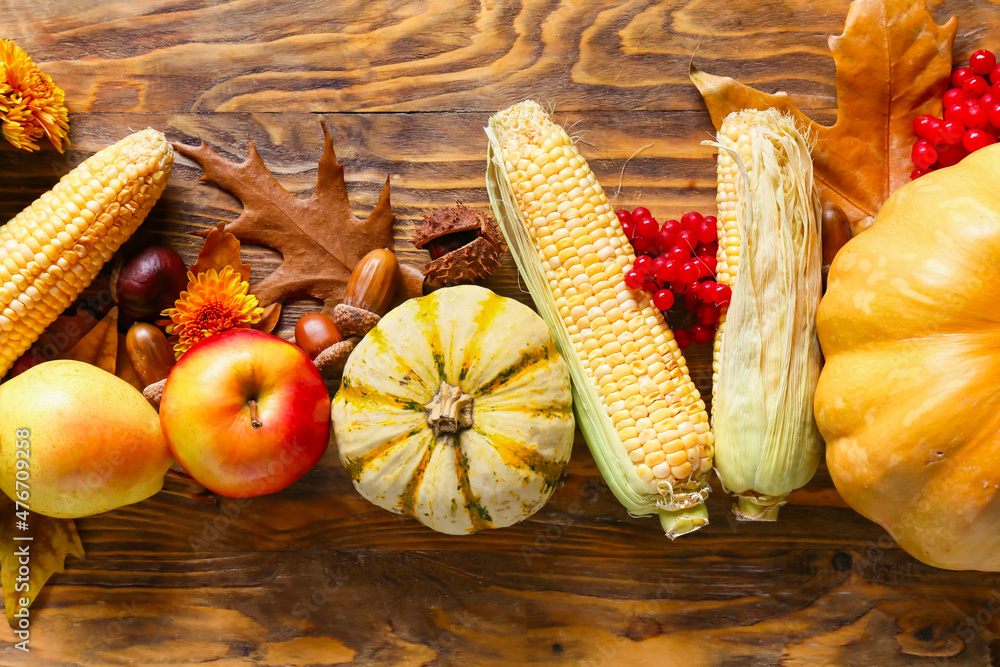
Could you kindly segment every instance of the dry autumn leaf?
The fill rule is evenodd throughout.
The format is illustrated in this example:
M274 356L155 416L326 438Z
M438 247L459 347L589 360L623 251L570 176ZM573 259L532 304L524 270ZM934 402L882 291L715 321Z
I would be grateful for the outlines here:
M190 268L191 273L198 274L214 269L219 272L226 266L231 266L234 271L241 276L243 281L249 281L251 272L250 264L242 263L240 254L241 248L239 240L230 232L225 230L225 223L220 223L217 227L209 232L196 261Z
M65 571L65 557L72 555L80 559L85 558L83 547L72 519L57 519L21 510L4 495L0 495L7 504L0 513L0 581L3 591L6 614L11 627L15 627L15 613L20 609L29 607L51 575ZM28 552L28 573L25 578L21 569L24 549Z
M910 150L915 138L911 123L918 114L941 115L941 98L947 86L952 64L952 47L958 23L954 17L943 25L938 25L920 0L855 0L850 6L843 35L828 38L837 68L837 123L823 127L802 114L786 93L766 94L730 78L711 75L691 66L690 76L704 98L716 129L730 112L745 108L777 108L794 116L803 128L808 128L816 142L813 153L816 177L824 198L842 207L855 231L865 228L891 193L908 181L911 169Z
M248 142L248 157L243 163L236 163L223 158L203 143L196 147L173 143L177 152L196 161L205 170L201 180L211 181L237 197L244 204L244 210L236 220L225 225L225 229L241 241L274 248L282 254L282 262L278 268L251 288L262 306L302 297L313 297L324 302L323 312L330 315L335 305L342 301L351 272L361 258L371 250L379 248L392 249L394 216L391 208L389 182L387 178L373 212L364 221L353 215L346 191L343 166L338 162L325 123L321 123L326 145L319 162L317 186L310 198L299 198L285 190L264 164L252 142ZM400 289L415 290L412 273L421 274L413 267L406 267ZM408 292L405 297L420 295Z
M252 328L269 333L273 331L279 322L282 308L281 304L276 302L264 307L261 319L256 323L252 325Z
M85 362L113 374L115 373L118 350L118 334L117 330L118 310L117 306L111 309L96 325L65 354L60 358Z

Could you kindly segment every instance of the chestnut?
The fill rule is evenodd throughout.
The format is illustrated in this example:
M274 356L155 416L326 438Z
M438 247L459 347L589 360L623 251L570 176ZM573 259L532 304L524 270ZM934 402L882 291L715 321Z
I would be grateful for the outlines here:
M118 303L124 316L136 320L152 320L158 318L163 310L173 306L181 291L188 285L187 267L178 253L169 247L159 246L149 246L135 254L125 261L119 272L115 286Z

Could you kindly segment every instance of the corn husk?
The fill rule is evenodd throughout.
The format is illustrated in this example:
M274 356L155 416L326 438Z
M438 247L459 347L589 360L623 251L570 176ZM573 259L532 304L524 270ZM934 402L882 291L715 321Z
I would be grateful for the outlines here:
M655 493L639 478L614 425L606 410L601 396L583 369L545 277L537 249L528 232L528 223L517 203L512 185L504 164L502 143L499 138L503 134L495 115L485 129L489 139L487 165L487 189L492 209L517 265L520 276L528 288L539 313L547 324L570 370L577 425L580 429L603 477L618 500L632 516L657 515L666 535L672 539L707 525L708 515L704 503L710 491L706 475L700 475L688 485L659 489Z
M774 520L789 492L806 484L816 471L823 446L813 415L813 399L821 365L821 354L816 331L816 316L821 294L821 211L808 144L790 117L772 109L738 111L725 119L715 142L721 157L728 154L738 166L736 219L740 246L731 302L717 334L712 419L716 440L716 470L725 489L738 497L732 511L743 520ZM720 262L727 247L720 228ZM749 137L738 144L736 139L741 133Z

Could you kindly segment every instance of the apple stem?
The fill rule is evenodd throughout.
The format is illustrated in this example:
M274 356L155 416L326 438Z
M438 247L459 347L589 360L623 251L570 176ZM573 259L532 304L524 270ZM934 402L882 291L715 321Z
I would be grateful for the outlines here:
M258 418L257 405L256 400L252 399L248 403L250 412L251 422L251 426L255 429L259 429L264 425L260 422Z

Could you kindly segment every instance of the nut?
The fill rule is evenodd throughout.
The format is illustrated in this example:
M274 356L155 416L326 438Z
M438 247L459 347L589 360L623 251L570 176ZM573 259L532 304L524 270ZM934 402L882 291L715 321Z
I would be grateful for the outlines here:
M344 301L345 304L373 312L380 316L385 313L395 294L399 279L399 265L396 256L387 249L374 249L364 256L355 267L349 280Z
M142 383L148 386L156 383L166 378L175 363L175 356L165 335L159 328L151 324L143 322L136 322L128 331L125 342L127 355L132 366Z
M300 318L295 327L295 343L307 353L311 359L315 359L323 350L344 339L342 331L331 318L322 313L309 313Z
M345 304L338 304L333 311L333 320L337 327L344 336L355 336L364 337L381 319L379 315L370 311Z
M314 361L317 368L323 376L331 378L341 377L348 358L355 347L355 342L350 339L333 344L329 347L319 354Z
M502 255L506 248L497 223L490 215L465 206L458 202L456 206L437 210L432 214L424 217L424 223L418 228L413 243L418 248L426 248L433 259L425 268L424 275L431 285L448 285L470 283L486 278L500 266Z
M167 379L164 379L147 386L142 393L145 398L158 410L162 396L162 393Z
M125 261L118 274L115 284L115 294L123 315L133 320L152 320L158 317L163 309L173 306L181 291L188 285L187 268L183 260L173 249L163 246L150 246L140 251Z

